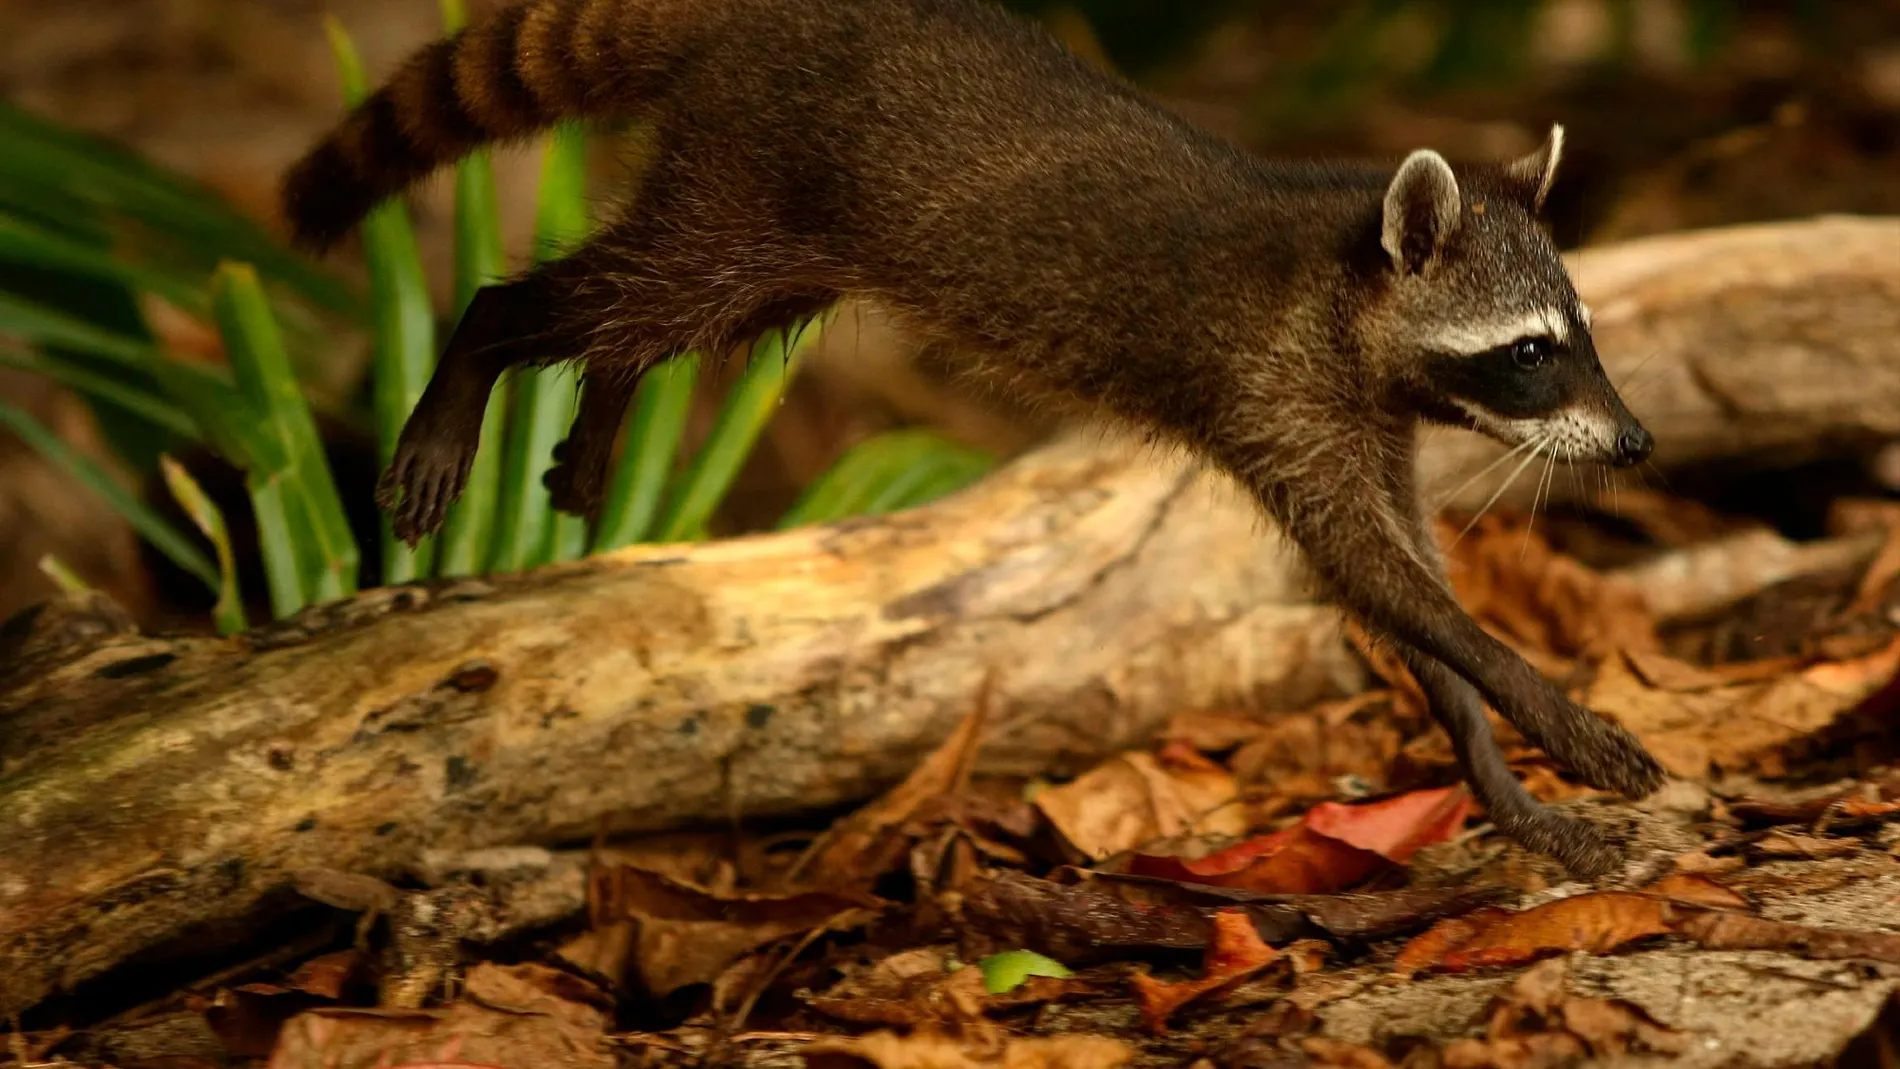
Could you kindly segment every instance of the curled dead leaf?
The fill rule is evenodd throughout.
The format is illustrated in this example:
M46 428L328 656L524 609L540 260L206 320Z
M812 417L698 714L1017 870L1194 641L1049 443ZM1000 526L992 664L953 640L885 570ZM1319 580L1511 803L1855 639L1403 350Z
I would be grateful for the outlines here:
M1900 670L1900 639L1852 660L1825 662L1763 678L1675 690L1652 683L1625 652L1606 657L1581 700L1588 707L1613 717L1636 734L1671 774L1687 779L1704 779L1713 770L1785 775L1797 744L1817 735L1886 686ZM1656 672L1654 657L1645 660L1648 672Z
M1679 871L1665 876L1642 889L1644 893L1679 903L1721 909L1747 909L1751 903L1739 893L1704 874Z
M1535 965L1519 976L1508 993L1492 1000L1488 1008L1486 1033L1483 1039L1465 1038L1448 1043L1442 1053L1442 1066L1466 1069L1532 1069L1570 1065L1585 1057L1610 1058L1640 1053L1678 1053L1687 1047L1686 1037L1655 1020L1639 1006L1623 1000L1580 997L1566 992L1566 964L1560 958Z
M1232 774L1205 759L1164 763L1149 753L1129 752L1105 762L1070 783L1041 791L1034 803L1067 840L1086 856L1098 860L1159 840L1189 835L1241 835L1247 831L1247 814L1236 803L1238 789ZM1193 752L1182 746L1173 753L1177 757Z
M1827 929L1728 912L1710 912L1684 918L1677 927L1681 934L1712 950L1762 949L1783 951L1818 960L1868 960L1900 965L1900 933Z
M884 904L866 893L839 891L811 891L777 894L716 893L658 873L623 865L608 867L594 874L590 894L594 930L560 950L562 956L616 981L631 972L648 993L659 997L694 983L710 983L743 954L782 938L822 928L845 930L870 922Z
M1066 1035L1042 1038L1006 1037L995 1047L932 1033L901 1035L891 1032L878 1032L860 1037L822 1040L808 1045L801 1051L810 1069L856 1069L865 1065L878 1069L1115 1069L1133 1058L1133 1051L1119 1040L1098 1036Z
M1242 910L1223 910L1215 915L1213 937L1204 955L1201 978L1171 984L1160 981L1145 973L1136 973L1129 978L1140 1009L1143 1027L1151 1033L1160 1034L1166 1031L1166 1020L1174 1012L1194 999L1252 975L1278 959L1280 955L1261 940L1251 919Z
M1394 971L1405 977L1424 971L1461 972L1479 968L1525 964L1550 954L1581 950L1596 954L1608 953L1634 941L1670 933L1675 912L1667 898L1624 892L1595 892L1557 900L1521 912L1487 909L1443 921L1410 942L1398 954Z
M463 997L440 1010L379 1011L335 1009L309 1011L290 1020L283 1029L266 1069L378 1069L390 1065L445 1063L537 1067L541 1069L613 1069L618 1060L600 1044L611 1021L604 997L590 986L556 970L532 964L505 966L481 963L467 973Z
M1660 649L1655 622L1639 588L1622 577L1597 571L1579 561L1552 549L1526 516L1494 511L1480 519L1461 539L1448 523L1438 523L1438 532L1447 549L1448 573L1457 596L1469 613L1534 660L1596 656L1613 649Z

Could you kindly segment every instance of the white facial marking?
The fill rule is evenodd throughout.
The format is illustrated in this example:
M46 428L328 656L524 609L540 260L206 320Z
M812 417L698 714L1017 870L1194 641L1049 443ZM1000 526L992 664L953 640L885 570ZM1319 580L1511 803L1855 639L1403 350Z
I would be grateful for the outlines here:
M1477 430L1508 445L1517 445L1534 440L1545 440L1537 452L1583 461L1609 462L1618 455L1617 441L1620 428L1607 414L1575 406L1562 409L1545 417L1529 419L1503 417L1469 401L1459 399L1454 403L1469 416Z
M1592 329L1593 323L1593 313L1589 306L1579 301L1578 306L1579 318L1587 330Z
M1545 307L1530 311L1516 318L1485 323L1475 322L1447 327L1432 335L1426 342L1435 351L1471 356L1491 351L1528 337L1546 337L1562 342L1570 341L1569 320L1555 307Z

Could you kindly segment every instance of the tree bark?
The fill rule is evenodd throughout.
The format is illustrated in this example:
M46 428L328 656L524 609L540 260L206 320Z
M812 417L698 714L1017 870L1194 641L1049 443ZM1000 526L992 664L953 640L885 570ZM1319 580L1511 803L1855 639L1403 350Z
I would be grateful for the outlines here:
M951 499L898 515L701 545L641 547L520 576L375 591L230 640L145 637L99 598L72 597L15 620L0 637L0 975L0 1018L139 955L197 942L282 900L294 869L316 865L388 876L432 849L583 841L604 829L629 831L846 804L895 783L962 719L985 675L995 679L986 770L1072 771L1144 738L1171 714L1202 708L1291 708L1363 688L1366 673L1341 640L1335 611L1311 599L1298 558L1224 480L1123 443L1081 433L1060 438ZM1663 442L1664 463L1783 455L1816 442L1857 443L1900 433L1900 220L1822 221L1677 236L1583 255L1575 267L1612 369L1648 360L1664 386L1635 405ZM1421 464L1440 476L1485 455L1469 442L1434 438Z

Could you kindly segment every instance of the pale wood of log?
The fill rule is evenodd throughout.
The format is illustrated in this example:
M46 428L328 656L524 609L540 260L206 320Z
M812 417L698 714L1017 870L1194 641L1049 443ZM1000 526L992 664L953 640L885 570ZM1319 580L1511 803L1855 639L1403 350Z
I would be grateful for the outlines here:
M289 872L309 865L391 875L430 850L582 842L603 829L634 830L843 805L895 783L959 722L985 676L996 679L987 770L1069 772L1145 738L1171 714L1200 708L1288 708L1362 688L1367 675L1341 640L1336 612L1312 600L1298 558L1225 482L1166 457L1084 433L1063 436L949 500L899 515L702 545L638 548L521 577L374 592L236 640L139 636L108 606L73 598L16 623L0 660L0 1020L140 954L243 937L248 922L286 901ZM1662 383L1644 414L1665 444L1662 459L1754 458L1814 441L1850 442L1900 431L1900 269L1900 220L1825 221L1679 236L1586 255L1577 268L1613 367L1646 359ZM1439 437L1424 454L1425 471L1442 475L1483 455L1482 447Z

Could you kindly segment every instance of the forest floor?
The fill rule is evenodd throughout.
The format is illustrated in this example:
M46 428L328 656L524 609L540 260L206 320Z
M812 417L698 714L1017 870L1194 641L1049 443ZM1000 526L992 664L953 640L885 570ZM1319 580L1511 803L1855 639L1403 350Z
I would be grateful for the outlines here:
M1518 772L1537 795L1587 817L1629 847L1625 869L1589 885L1513 845L1481 820L1412 682L1373 646L1360 649L1387 685L1351 699L1280 715L1182 714L1146 749L1124 753L1065 783L973 777L985 727L983 704L906 782L860 809L798 824L671 833L559 852L532 846L428 857L401 887L349 872L303 871L296 879L315 906L260 935L252 957L208 976L146 978L139 1004L13 1035L5 1065L93 1064L132 1069L473 1069L634 1065L866 1065L884 1069L1341 1066L1873 1065L1875 1045L1900 1043L1900 773L1892 758L1900 691L1900 509L1869 499L1836 503L1841 529L1895 531L1869 567L1780 583L1696 624L1657 627L1637 592L1584 561L1616 556L1599 523L1493 514L1452 545L1454 583L1469 610L1587 705L1622 719L1672 772L1670 784L1639 804L1592 795L1494 719ZM1668 496L1631 494L1622 511L1653 537L1693 544L1748 524Z

